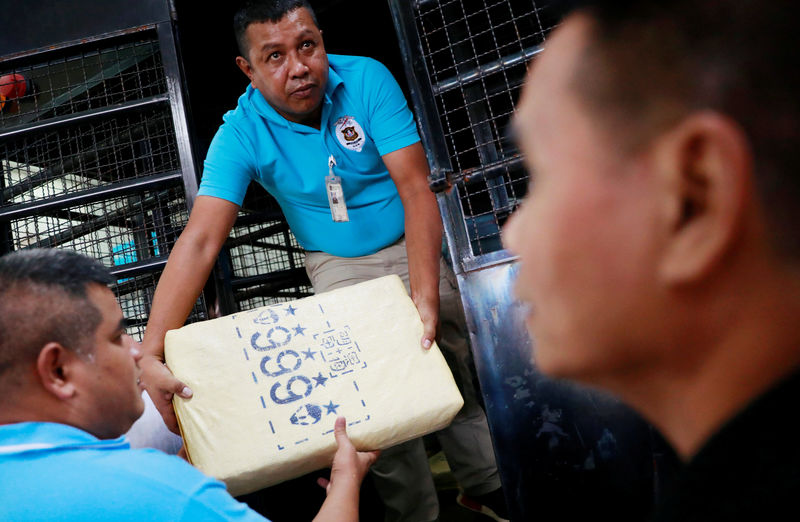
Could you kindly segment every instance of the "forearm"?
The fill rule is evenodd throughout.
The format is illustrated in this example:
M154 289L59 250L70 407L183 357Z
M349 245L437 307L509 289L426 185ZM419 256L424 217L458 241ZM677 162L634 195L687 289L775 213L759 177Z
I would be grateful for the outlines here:
M382 156L397 189L405 211L405 229L409 276L412 300L416 306L423 324L422 347L426 349L432 346L438 326L439 300L439 267L441 253L442 225L436 198L429 188L427 179L429 172L426 156L420 142Z
M434 194L426 186L413 194L409 195L405 207L405 228L412 299L425 298L432 296L438 296L439 268L442 240L442 228L440 215Z
M168 330L181 327L185 322L205 284L218 255L218 249L210 248L194 238L182 235L175 244L155 291L148 321L142 344L144 354L162 359L164 336Z
M338 483L330 490L326 499L317 515L313 520L315 522L355 522L359 520L359 501L360 481L355 477L346 484L344 482Z

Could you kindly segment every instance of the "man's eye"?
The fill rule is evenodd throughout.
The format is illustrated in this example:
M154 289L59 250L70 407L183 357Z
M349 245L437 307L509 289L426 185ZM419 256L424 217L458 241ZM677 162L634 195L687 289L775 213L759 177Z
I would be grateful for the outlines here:
M314 44L314 42L310 40L306 40L308 41L304 41L301 45L302 48L309 48L313 46Z
M278 52L274 52L269 55L269 59L274 60L276 60L280 58L280 53Z

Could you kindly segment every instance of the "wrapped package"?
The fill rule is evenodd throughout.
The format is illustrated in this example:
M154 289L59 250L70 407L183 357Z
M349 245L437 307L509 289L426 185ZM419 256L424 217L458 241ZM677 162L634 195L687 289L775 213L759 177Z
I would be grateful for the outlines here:
M166 363L176 377L193 389L193 397L187 401L175 396L174 405L190 462L204 472L225 482L233 496L248 493L329 466L336 449L333 428L336 417L346 416L348 435L359 450L383 449L447 426L464 403L443 356L435 344L430 350L421 349L422 321L398 276L388 276L291 302L282 303L190 325L168 332L165 341Z

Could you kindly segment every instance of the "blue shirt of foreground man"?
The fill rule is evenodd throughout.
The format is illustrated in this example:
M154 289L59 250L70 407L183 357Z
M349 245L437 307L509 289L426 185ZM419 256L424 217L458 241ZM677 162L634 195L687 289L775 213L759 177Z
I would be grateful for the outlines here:
M506 227L505 244L520 257L517 296L531 306L527 324L535 340L535 360L543 372L611 390L636 408L664 433L686 465L656 515L656 520L775 520L795 511L800 487L800 450L797 443L796 405L800 395L800 192L796 151L800 150L800 54L795 25L800 8L795 0L658 1L593 3L566 18L532 69L514 124L532 174L531 194Z
M125 318L108 285L112 280L105 268L90 258L70 251L31 249L0 257L0 393L4 397L0 407L0 518L3 522L37 520L60 521L114 520L201 521L266 520L230 496L222 483L206 476L181 459L153 450L132 450L122 436L143 411L139 365L141 354L138 344L125 333ZM345 433L343 418L337 420L336 438L339 445L333 464L327 498L315 520L358 520L358 486L376 454L356 452Z

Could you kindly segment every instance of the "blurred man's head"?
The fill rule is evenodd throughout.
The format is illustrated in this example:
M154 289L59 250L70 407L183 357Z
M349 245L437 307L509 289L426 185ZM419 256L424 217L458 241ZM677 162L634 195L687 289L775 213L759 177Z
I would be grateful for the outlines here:
M0 392L5 398L0 409L0 422L44 421L65 423L81 428L101 438L117 437L126 431L143 411L138 363L140 356L137 345L125 332L125 322L120 307L108 286L113 281L107 270L95 260L71 251L50 249L31 249L16 252L0 257Z
M236 60L238 66L273 108L289 121L311 125L315 125L319 120L322 102L328 77L328 62L321 31L318 26L313 10L306 0L254 0L244 5L234 17L234 29L241 55Z
M594 2L570 15L546 43L546 49L533 65L514 123L532 176L531 193L505 230L506 245L520 256L518 296L532 305L528 325L535 339L537 363L547 373L605 385L666 365L691 364L706 354L686 349L704 343L710 344L737 316L736 280L796 272L800 256L800 177L792 159L800 141L798 60L800 54L791 20L799 8L789 0L764 3L751 0L694 2L682 1Z

